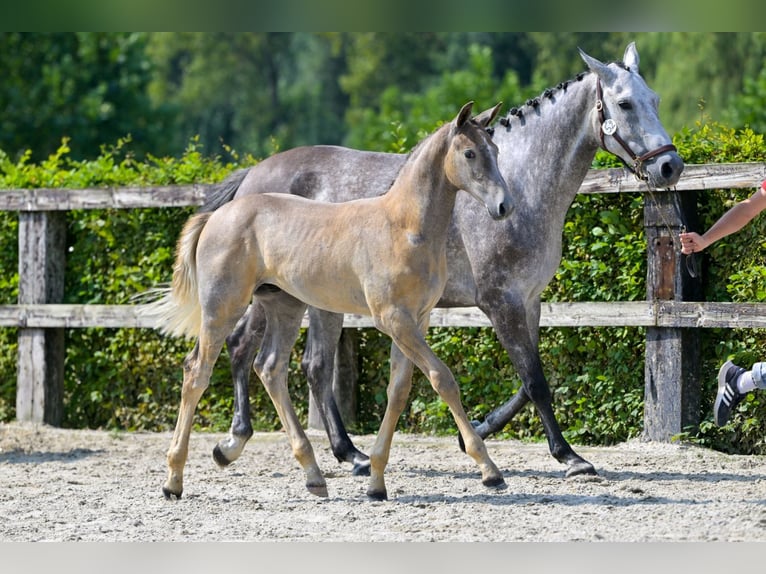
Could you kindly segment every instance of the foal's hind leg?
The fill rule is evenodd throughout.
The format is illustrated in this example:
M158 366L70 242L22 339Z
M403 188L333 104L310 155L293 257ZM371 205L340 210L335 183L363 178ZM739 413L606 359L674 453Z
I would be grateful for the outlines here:
M212 369L223 345L223 337L211 340L204 328L194 348L186 357L183 368L184 376L178 417L173 437L167 454L168 476L162 490L166 498L181 497L183 489L183 470L187 459L190 434L194 415L197 405L204 391L208 386Z
M333 453L339 462L349 462L353 464L352 475L369 475L369 457L357 449L348 435L337 405L333 391L333 382L335 355L343 324L343 315L320 310L312 307L309 311L309 325L305 349L302 362L302 368L306 377L329 439Z
M305 304L284 293L270 295L264 305L267 321L263 342L255 361L254 368L264 385L277 411L279 417L288 435L294 455L304 470L306 477L306 488L314 495L326 497L328 494L325 480L317 464L312 447L300 423L289 396L287 385L287 375L290 352L298 335L302 318L306 308Z
M234 413L228 437L220 441L215 447L213 453L214 460L221 466L227 466L239 458L247 442L253 435L251 419L249 396L249 381L252 365L262 340L265 327L265 316L262 306L254 300L231 334L227 337L226 342L229 349L231 370L234 386Z

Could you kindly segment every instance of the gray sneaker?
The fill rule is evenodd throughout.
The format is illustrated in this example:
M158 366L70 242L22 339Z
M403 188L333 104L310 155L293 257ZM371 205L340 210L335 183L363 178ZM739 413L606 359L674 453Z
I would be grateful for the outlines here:
M736 383L739 376L747 370L737 366L730 361L728 361L721 366L718 375L718 390L714 405L714 421L717 426L724 426L730 417L732 412L738 403L744 398L745 394L739 392Z

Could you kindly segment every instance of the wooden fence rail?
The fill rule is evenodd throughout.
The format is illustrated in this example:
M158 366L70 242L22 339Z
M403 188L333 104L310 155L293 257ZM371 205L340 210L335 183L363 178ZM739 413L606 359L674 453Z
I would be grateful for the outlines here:
M756 188L766 177L766 163L688 165L674 191L650 192L625 169L590 170L579 192L584 193L643 193L645 197L645 228L647 239L647 301L629 302L551 302L542 304L541 327L632 326L647 328L646 353L644 435L646 439L666 441L689 424L696 424L699 410L698 328L766 328L766 304L694 302L700 287L685 273L674 240L686 221L693 221L696 214L696 191L713 189ZM0 191L0 210L19 212L19 304L0 306L0 327L19 327L17 391L17 419L59 425L63 414L64 329L93 327L116 328L153 328L140 311L140 305L62 305L65 267L66 210L118 208L122 209L200 206L211 185L179 186L70 189L13 189ZM490 326L485 314L473 308L434 309L431 326ZM372 327L368 318L347 315L345 327Z

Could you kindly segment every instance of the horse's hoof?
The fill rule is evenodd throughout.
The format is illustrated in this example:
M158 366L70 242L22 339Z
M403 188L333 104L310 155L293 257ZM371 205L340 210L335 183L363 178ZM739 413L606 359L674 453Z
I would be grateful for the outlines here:
M353 476L370 476L370 463L369 459L364 461L355 462L353 466L352 473Z
M167 500L171 500L175 498L176 500L180 500L182 495L182 490L176 491L171 490L167 487L163 486L162 490L164 496Z
M381 491L370 489L368 489L366 494L369 499L373 501L384 501L388 500L387 493L385 489Z
M325 498L329 496L328 490L326 484L313 485L307 483L306 486L307 490L312 494L316 496Z
M224 454L222 450L219 445L215 445L213 452L213 458L216 463L221 467L225 467L231 464L231 461Z
M465 447L465 443L462 434L458 433L458 438L459 446L460 450L464 453L466 452ZM481 422L477 420L473 420L472 419L471 424L474 428L474 429L478 428L481 424Z
M564 477L569 478L574 476L583 475L598 475L598 474L593 465L585 460L582 460L578 462L569 466Z
M507 488L507 485L504 480L502 476L492 477L482 480L482 484L486 487L491 488L498 489L498 490Z

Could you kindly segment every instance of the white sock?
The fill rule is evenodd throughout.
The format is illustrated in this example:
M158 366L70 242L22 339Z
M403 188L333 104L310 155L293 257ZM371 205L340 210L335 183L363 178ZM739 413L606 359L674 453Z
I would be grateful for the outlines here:
M746 371L739 376L736 382L737 388L740 393L744 394L754 390L756 387L754 383L751 371Z

